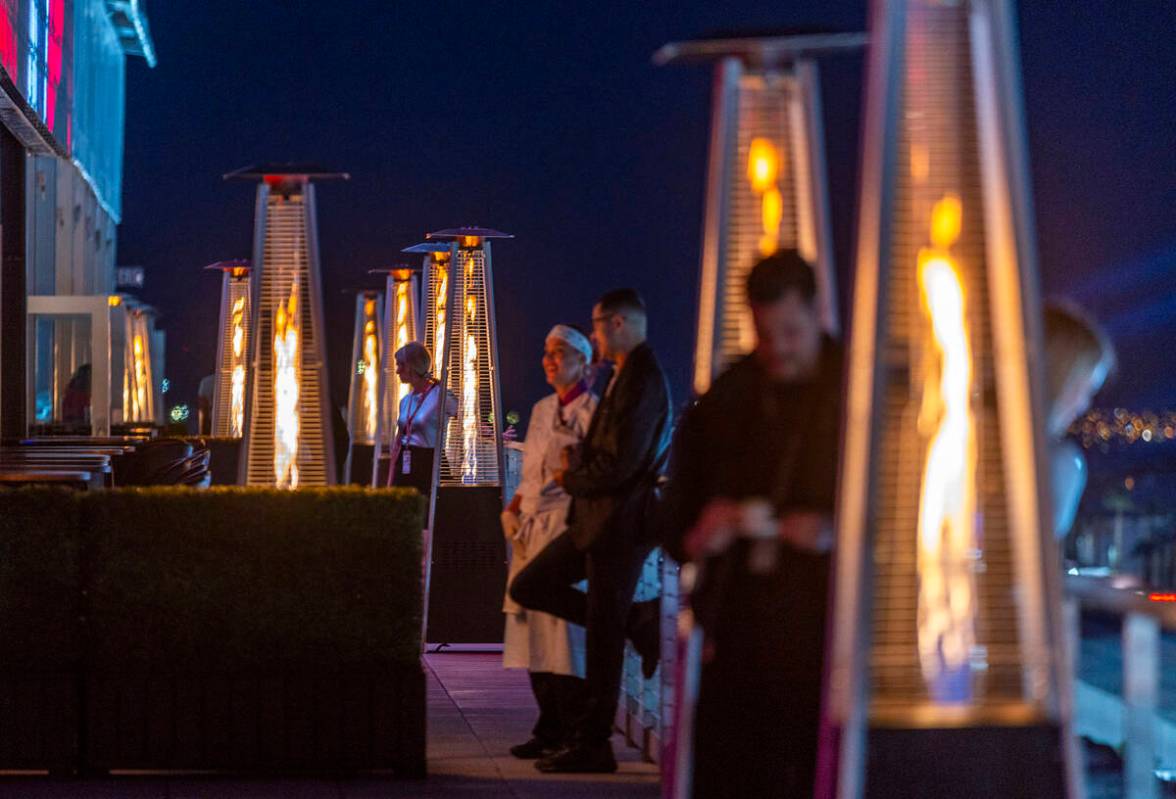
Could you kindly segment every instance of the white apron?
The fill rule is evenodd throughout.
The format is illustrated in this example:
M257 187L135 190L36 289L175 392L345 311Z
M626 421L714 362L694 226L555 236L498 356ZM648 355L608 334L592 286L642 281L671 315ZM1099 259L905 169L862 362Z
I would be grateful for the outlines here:
M551 480L554 472L561 468L561 453L564 447L582 443L598 400L589 392L585 392L561 409L556 393L549 395L533 406L523 446L523 466L519 487L521 524L513 543L507 585L553 539L564 532L571 497ZM585 630L549 614L526 610L513 601L507 593L502 608L506 616L504 639L504 667L582 677L585 675Z

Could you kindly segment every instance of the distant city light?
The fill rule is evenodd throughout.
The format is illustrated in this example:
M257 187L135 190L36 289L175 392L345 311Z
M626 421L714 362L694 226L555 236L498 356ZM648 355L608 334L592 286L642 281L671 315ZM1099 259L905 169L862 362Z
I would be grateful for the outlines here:
M178 423L188 421L190 414L190 410L188 404L177 404L171 408L169 415L172 422Z
M170 389L170 380L166 377L161 380L161 393L166 394Z

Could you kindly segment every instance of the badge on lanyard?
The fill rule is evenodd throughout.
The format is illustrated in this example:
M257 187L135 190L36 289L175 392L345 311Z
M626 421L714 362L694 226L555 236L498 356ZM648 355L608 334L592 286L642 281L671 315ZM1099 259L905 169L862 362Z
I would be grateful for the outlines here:
M407 475L411 474L411 449L406 446L402 450L402 474Z

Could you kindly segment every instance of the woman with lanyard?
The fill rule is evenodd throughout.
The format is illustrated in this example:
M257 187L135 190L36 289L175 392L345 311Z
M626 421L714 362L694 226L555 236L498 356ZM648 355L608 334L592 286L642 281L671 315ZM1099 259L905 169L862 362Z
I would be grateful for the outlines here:
M411 391L400 401L397 435L393 449L388 484L403 487L415 487L425 496L430 495L435 449L439 426L440 383L431 377L432 358L428 350L420 342L410 342L395 353L396 374L402 383L411 387ZM446 416L455 416L457 409L456 397L446 394Z
M571 497L553 481L553 475L565 467L562 460L565 447L581 445L598 402L586 383L593 349L586 336L571 326L556 325L546 337L542 363L547 382L555 391L533 405L523 447L523 464L519 488L501 516L503 531L512 548L507 586L513 577L566 528ZM568 743L576 721L583 712L583 678L585 674L585 630L554 616L522 608L507 595L505 601L504 668L527 668L540 713L529 741L510 747L511 754L522 759L535 759L550 754Z

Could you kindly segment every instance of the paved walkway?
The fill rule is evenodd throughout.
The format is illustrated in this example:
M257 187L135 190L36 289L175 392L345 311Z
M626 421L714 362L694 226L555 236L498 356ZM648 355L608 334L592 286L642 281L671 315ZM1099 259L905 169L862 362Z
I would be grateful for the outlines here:
M240 780L218 777L166 776L121 777L97 780L68 781L36 777L0 777L0 799L253 799L376 799L380 797L409 797L427 799L446 797L476 797L490 799L543 799L547 797L628 797L654 799L660 795L657 767L647 763L617 735L613 740L620 767L616 775L544 775L535 770L532 763L516 760L509 755L509 746L527 739L536 713L525 672L501 670L501 655L479 652L431 654L425 657L428 674L428 779L413 781L373 778L342 780Z

